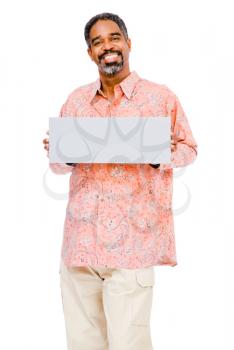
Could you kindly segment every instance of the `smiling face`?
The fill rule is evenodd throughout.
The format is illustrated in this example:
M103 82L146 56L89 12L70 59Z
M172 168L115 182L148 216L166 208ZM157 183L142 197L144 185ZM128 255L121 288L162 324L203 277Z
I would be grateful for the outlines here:
M114 21L108 20L98 20L92 27L90 31L90 46L88 49L88 53L91 58L97 65L100 73L110 77L115 75L120 72L127 73L129 70L129 54L131 47L131 43L130 39L126 39L121 31L119 27Z

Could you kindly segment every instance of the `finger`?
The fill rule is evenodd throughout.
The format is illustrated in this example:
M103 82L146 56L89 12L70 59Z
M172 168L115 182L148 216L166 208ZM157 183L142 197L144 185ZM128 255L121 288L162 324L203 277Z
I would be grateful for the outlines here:
M185 139L185 132L182 130L178 130L176 136L178 141L186 140Z
M171 147L171 151L174 152L176 150L176 146L174 145Z
M176 142L177 138L177 133L175 132L171 132L171 139L175 140Z
M178 138L179 131L177 130L176 132L174 129L173 135L174 136L172 136L174 140L177 140Z
M179 141L184 141L186 137L185 134L186 133L181 133L179 139Z

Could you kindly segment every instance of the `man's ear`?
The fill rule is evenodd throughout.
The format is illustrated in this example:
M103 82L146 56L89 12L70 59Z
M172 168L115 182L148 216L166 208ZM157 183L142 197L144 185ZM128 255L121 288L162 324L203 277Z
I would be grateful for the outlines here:
M89 47L87 50L89 57L90 55L91 60L93 60L91 48Z
M130 52L131 50L131 39L129 38L128 37L127 42L129 49Z

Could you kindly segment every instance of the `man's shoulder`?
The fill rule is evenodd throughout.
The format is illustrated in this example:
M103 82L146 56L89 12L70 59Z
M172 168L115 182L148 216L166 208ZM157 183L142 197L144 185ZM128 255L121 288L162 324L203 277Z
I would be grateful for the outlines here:
M166 97L175 97L175 93L168 87L168 85L161 83L159 83L149 80L145 78L141 78L141 79L139 82L140 86L139 87L146 92L155 93L160 94Z
M93 90L96 83L96 81L89 83L79 86L71 91L68 95L67 99L68 101L70 100L87 98L87 97L92 91Z

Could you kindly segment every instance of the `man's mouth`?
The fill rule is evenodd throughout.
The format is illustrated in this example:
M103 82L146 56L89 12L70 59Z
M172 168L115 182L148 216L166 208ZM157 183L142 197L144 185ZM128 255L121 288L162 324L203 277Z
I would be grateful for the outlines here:
M119 55L118 53L108 53L110 54L105 54L101 59L102 61L103 59L105 63L109 63L114 62L118 59Z

